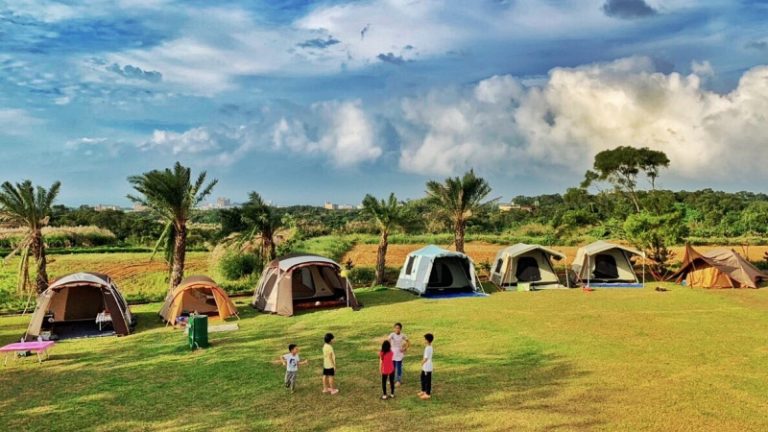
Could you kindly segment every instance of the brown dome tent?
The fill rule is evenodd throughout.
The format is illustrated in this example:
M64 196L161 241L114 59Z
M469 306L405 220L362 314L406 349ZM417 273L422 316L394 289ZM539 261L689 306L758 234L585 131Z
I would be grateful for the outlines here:
M678 283L685 281L687 286L710 288L757 288L760 281L768 280L768 275L762 272L735 251L726 249L715 249L701 254L689 245L686 245L685 253L680 270L671 276L670 280L674 279Z
M130 333L135 321L122 294L108 275L82 272L62 277L50 285L48 289L39 295L36 309L32 316L25 338L29 340L35 339L45 332L50 332L52 338L60 339L114 335L122 336Z
M359 304L348 281L340 275L341 266L333 260L321 256L305 254L295 254L276 258L266 267L257 285L254 295L252 305L259 310L285 316L292 316L295 309L308 309L318 307L348 306L354 308L358 308Z
M237 315L237 309L225 291L210 278L206 276L192 276L184 279L167 297L159 313L166 322L175 325L178 317L185 313L194 313L203 314L213 318L225 319Z

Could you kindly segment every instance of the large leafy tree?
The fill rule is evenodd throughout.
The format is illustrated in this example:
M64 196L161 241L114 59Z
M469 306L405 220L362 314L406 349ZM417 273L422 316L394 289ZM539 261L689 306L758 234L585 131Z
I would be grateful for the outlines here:
M374 220L378 228L380 236L377 252L377 260L374 285L381 285L384 281L386 259L386 255L388 247L388 237L391 231L395 227L405 225L409 219L407 208L401 203L397 199L394 193L391 193L388 198L379 200L371 195L366 195L362 202L363 210L370 218Z
M651 183L651 188L655 191L655 185L660 169L668 167L670 162L666 154L660 151L652 150L646 147L638 148L627 146L620 146L614 149L601 151L595 156L593 169L586 172L582 187L587 188L596 181L606 181L612 184L617 190L627 193L638 213L641 209L636 190L637 186L637 178L640 173L644 173Z
M128 180L140 195L127 195L130 200L145 207L165 222L165 228L157 243L156 250L165 244L166 256L170 269L170 291L174 288L183 280L188 230L187 225L194 209L198 205L210 194L217 183L215 179L206 184L206 172L202 172L193 182L190 168L184 167L178 161L172 169L150 171L138 176L131 176Z
M491 193L491 188L485 179L477 176L471 169L461 177L447 178L444 182L430 181L426 184L428 201L438 215L442 215L450 220L453 226L456 250L464 253L464 241L467 222L477 215L483 206L489 203L482 202Z
M45 291L48 287L48 280L45 244L42 232L42 228L48 225L52 211L52 205L60 190L60 182L56 182L48 189L39 186L35 187L31 181L27 180L21 183L13 184L7 181L0 186L0 221L13 226L25 228L26 233L8 257L9 258L19 253L21 258L19 266L19 280L18 285L20 292L30 286L29 269L29 262L30 256L34 257L37 265L37 273L35 283L35 287L38 293Z

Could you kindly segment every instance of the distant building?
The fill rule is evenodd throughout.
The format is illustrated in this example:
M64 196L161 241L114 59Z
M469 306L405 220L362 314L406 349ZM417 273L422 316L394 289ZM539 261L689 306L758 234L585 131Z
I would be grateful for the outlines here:
M514 210L529 212L533 212L534 208L533 206L523 205L519 205L513 202L509 203L497 205L500 212L508 212Z
M326 201L323 207L328 210L336 210L339 208L338 204L333 203Z
M149 209L149 208L143 205L138 203L134 203L132 210L135 212L141 212L148 211Z
M355 207L349 204L341 204L337 206L337 209L342 210L351 210L355 208Z
M99 204L94 207L95 212L96 211L100 211L98 212L111 210L113 211L117 211L122 210L120 206L114 205Z
M232 204L230 199L225 197L218 197L216 201L215 208L222 209L227 209L232 207Z

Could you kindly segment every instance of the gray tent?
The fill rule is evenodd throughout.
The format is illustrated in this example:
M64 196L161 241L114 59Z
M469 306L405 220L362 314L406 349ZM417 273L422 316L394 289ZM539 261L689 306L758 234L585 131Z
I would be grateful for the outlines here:
M278 258L269 263L263 272L255 290L252 305L259 310L285 316L293 316L295 308L304 309L315 307L346 306L356 308L360 306L349 283L340 273L341 266L333 260L321 256L306 254L296 254Z
M60 338L96 336L107 334L128 335L135 323L124 297L108 275L93 273L77 273L60 278L50 285L48 289L39 295L36 309L32 316L26 335L27 340L35 339L44 331L50 331ZM96 318L101 314L108 317L112 323L100 326Z
M560 260L566 257L563 253L538 245L531 245L523 243L519 243L512 246L501 249L494 260L490 276L491 282L500 287L506 287L515 286L519 283L528 283L539 288L563 288L552 264L552 259Z
M572 268L578 280L592 285L599 284L617 285L624 284L639 284L640 280L633 267L631 260L632 256L645 257L642 252L632 248L607 242L600 240L579 249L573 262ZM645 277L643 270L643 283Z
M476 275L474 265L471 259L463 253L446 250L434 245L430 245L410 253L407 257L396 284L397 288L408 290L421 295L437 292L483 292L482 287Z

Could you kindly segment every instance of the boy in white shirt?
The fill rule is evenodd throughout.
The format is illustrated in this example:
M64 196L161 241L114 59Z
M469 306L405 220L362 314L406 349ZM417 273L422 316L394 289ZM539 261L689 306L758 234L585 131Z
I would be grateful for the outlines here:
M421 390L418 395L423 400L427 400L431 398L433 365L432 361L433 353L432 343L435 337L430 333L424 335L425 343L425 348L422 360L421 377Z
M410 346L410 342L407 337L402 331L402 324L398 322L394 326L393 332L387 337L391 344L393 353L394 355L393 360L395 367L395 384L399 387L402 383L402 376L404 356Z
M297 375L299 365L304 365L308 364L308 360L301 361L299 355L299 350L297 344L289 344L288 348L289 352L286 354L280 357L280 362L286 367L285 382L285 387L294 393Z

